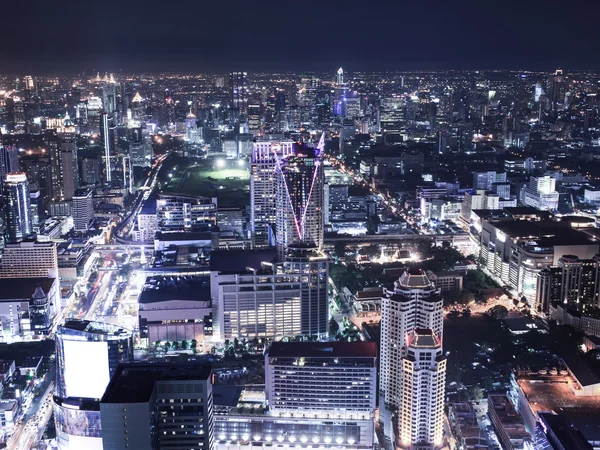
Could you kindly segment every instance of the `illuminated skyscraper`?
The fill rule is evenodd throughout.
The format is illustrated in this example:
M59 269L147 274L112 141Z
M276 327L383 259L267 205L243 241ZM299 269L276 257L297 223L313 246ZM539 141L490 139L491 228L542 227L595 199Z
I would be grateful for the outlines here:
M104 180L108 183L112 182L111 158L113 145L112 140L111 120L106 112L100 114L100 133L102 141L104 152L103 156L104 164Z
M56 331L56 385L54 409L58 449L102 449L102 427L100 419L100 406L99 401L117 368L120 363L133 362L133 341L131 332L112 324L70 319Z
M280 161L293 153L293 141L259 141L254 143L250 169L251 173L250 183L251 195L250 228L253 247L264 247L269 245L269 227L274 225L276 221L276 172Z
M445 394L446 360L442 348L441 337L430 329L423 329L417 328L406 338L406 348L401 361L402 366L401 377L403 393L398 410L398 430L396 434L397 448L426 450L441 448L443 441L443 426Z
M231 72L230 75L231 103L231 107L239 110L240 114L244 114L246 113L248 98L248 93L246 84L247 72Z
M60 174L62 185L62 196L64 200L72 200L75 191L79 185L79 176L77 156L77 148L75 142L75 137L73 133L63 133L59 135L60 161Z
M301 242L313 244L321 251L323 243L323 236L324 174L321 156L321 150L300 144L294 144L293 154L281 160L277 168L276 183L276 239L278 254L281 260L285 255L287 247L294 242Z
M19 172L19 159L17 147L4 145L5 146L0 146L0 183L3 187L7 174Z
M32 218L30 200L29 186L26 175L23 173L6 174L6 180L4 184L4 202L6 206L6 213L7 225L6 229L7 239L8 243L17 243L33 233Z

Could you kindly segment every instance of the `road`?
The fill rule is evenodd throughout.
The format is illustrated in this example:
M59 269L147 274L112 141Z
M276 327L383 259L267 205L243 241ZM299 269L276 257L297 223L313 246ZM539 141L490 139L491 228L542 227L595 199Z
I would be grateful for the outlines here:
M50 382L43 395L41 395L38 401L33 403L26 415L29 415L29 419L23 424L17 426L7 445L8 449L13 450L30 450L33 446L39 442L45 430L52 415L52 397L54 389L54 382Z
M144 202L149 196L156 185L158 175L164 161L168 155L166 154L157 158L150 174L144 185L139 190L138 196L135 202L131 212L115 229L114 232L115 242L122 244L135 244L135 241L132 241L126 238L130 232L137 216Z

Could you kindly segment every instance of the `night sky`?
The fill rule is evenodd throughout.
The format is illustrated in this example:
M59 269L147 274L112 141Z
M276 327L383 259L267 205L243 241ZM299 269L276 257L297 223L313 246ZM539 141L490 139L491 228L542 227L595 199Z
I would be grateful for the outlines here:
M497 1L493 0L343 1L170 0L122 1L106 0L29 0L25 2L9 0L2 3L0 34L0 71L60 72L87 70L172 70L213 72L235 70L332 70L341 65L349 71L440 69L475 69L498 68L552 69L559 67L574 69L600 68L600 3L596 0L515 0Z

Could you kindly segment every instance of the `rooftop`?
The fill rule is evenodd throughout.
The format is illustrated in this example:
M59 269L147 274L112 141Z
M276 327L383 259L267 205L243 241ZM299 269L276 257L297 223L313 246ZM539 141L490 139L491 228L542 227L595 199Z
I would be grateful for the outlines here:
M84 333L103 335L112 335L118 337L122 337L126 335L131 335L131 331L116 325L104 322L100 322L85 320L73 319L71 318L66 320L64 324L58 327L59 334L61 334L61 330L72 330Z
M262 249L260 250L216 250L211 253L210 266L211 271L216 271L224 274L231 273L246 273L249 268L260 270L262 262L274 262L277 257L276 251L272 249Z
M552 431L563 447L563 448L575 450L584 450L593 448L580 431L573 427L573 424L565 416L546 413L542 413L540 416L540 420Z
M147 278L142 292L139 298L139 304L145 304L173 300L187 300L210 301L210 278L207 276L183 276L179 277L169 276L154 276Z
M268 351L268 357L310 357L315 358L322 357L326 358L337 357L354 357L377 358L377 344L374 342L283 342L279 341L273 343Z
M100 403L143 403L149 401L156 383L162 381L189 380L208 380L211 374L211 366L194 363L130 363L119 365L106 390Z
M415 329L409 339L409 346L415 348L436 348L441 347L441 342L431 329Z
M21 299L31 299L39 286L46 294L50 291L55 280L54 278L0 278L0 301L4 300Z

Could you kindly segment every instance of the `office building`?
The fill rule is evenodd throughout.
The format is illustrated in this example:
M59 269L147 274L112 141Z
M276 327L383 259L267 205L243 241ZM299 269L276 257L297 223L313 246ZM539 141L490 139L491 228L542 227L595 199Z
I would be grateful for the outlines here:
M262 134L261 111L261 104L258 102L253 102L249 104L248 103L247 112L248 132L255 136L259 136Z
M240 114L245 114L246 112L248 102L247 73L245 72L231 72L230 75L231 108L239 110Z
M561 221L545 218L540 215L524 214L522 219L537 218L532 220L522 220L515 216L510 217L510 208L506 208L503 214L495 217L491 214L476 224L477 237L480 242L480 259L490 272L497 276L505 283L524 295L532 305L536 302L538 275L542 269L558 265L559 259L566 255L571 255L583 260L591 260L599 251L599 244L582 231L572 227L568 221Z
M558 208L559 194L555 189L556 185L556 179L549 176L536 177L532 176L530 179L529 185L524 187L522 191L522 201L525 205L534 207L540 210L550 210L554 211Z
M473 172L473 183L472 190L484 190L491 191L493 183L502 183L506 182L506 173L502 172L490 171L484 172Z
M44 135L44 143L46 147L46 152L49 157L49 186L50 198L53 200L63 200L62 160L59 137L55 130L49 130Z
M18 150L15 146L5 145L0 145L0 183L3 189L7 174L20 172L19 163L19 154Z
M286 336L322 336L328 333L328 258L314 246L298 244L288 249L283 261L276 262L276 252L267 250L245 251L214 251L211 256L211 294L213 309L213 334L215 340L238 338L278 338Z
M402 395L398 412L398 432L396 436L396 443L399 448L414 449L429 449L442 448L443 438L446 368L446 359L443 353L441 336L430 329L416 328L407 338L405 351L401 363Z
M326 449L372 449L374 444L377 372L376 367L377 348L374 342L289 342L274 342L265 356L266 385L264 391L255 386L234 391L228 386L216 386L214 390L215 412L215 436L217 449L224 450L232 443L236 445L251 441L253 447L266 448L273 446L289 449L309 449L315 446Z
M56 387L54 399L54 413L58 448L62 450L88 449L97 450L104 448L102 438L102 426L99 401L120 363L133 362L133 337L131 332L115 325L93 321L69 319L56 330Z
M213 416L213 399L210 367L188 363L171 364L167 363L138 363L120 365L107 388L100 404L103 446L105 450L130 449L187 449L214 450Z
M293 154L283 159L277 173L276 190L276 239L278 254L281 260L289 246L295 242L303 242L315 245L318 250L322 250L324 231L324 173L319 149L294 143Z
M158 224L159 230L166 231L192 231L202 229L216 224L216 215L217 209L216 198L211 198L199 196L182 194L170 194L160 193L156 200L156 214L158 218Z
M600 308L600 254L590 259L583 260L574 255L562 255L556 265L541 270L538 275L535 309L539 314L548 314L550 304L556 302L584 313L586 310Z
M270 231L274 230L276 219L276 173L280 167L282 159L286 158L293 153L293 141L260 141L253 143L253 147L250 171L250 188L251 192L250 219L250 230L253 247L259 248L267 246L273 241L270 237Z
M29 236L33 235L33 226L29 185L25 173L14 173L12 174L7 174L4 184L3 194L6 211L6 234L7 242L12 243L17 243Z
M4 249L0 263L0 278L58 278L58 261L56 243L52 242L42 242L25 241L13 244L7 244Z
M376 364L377 352L376 343L372 342L349 343L345 342L319 342L315 343L295 342L273 342L265 357L266 396L271 414L278 416L304 416L311 417L316 414L322 417L324 412L346 415L361 412L367 413L372 419L376 404L376 379L377 375Z
M79 186L79 174L77 152L77 147L75 141L75 137L74 133L61 133L59 136L60 162L59 171L60 169L60 181L62 185L61 189L62 199L69 201L73 198L75 191Z
M94 219L94 212L92 190L87 188L80 188L74 192L71 211L72 213L74 227L74 231L83 233L87 232Z
M113 153L114 141L114 131L112 123L112 116L104 112L100 114L100 130L101 144L103 148L103 169L104 179L109 185L111 182L113 177L111 163L111 158Z

